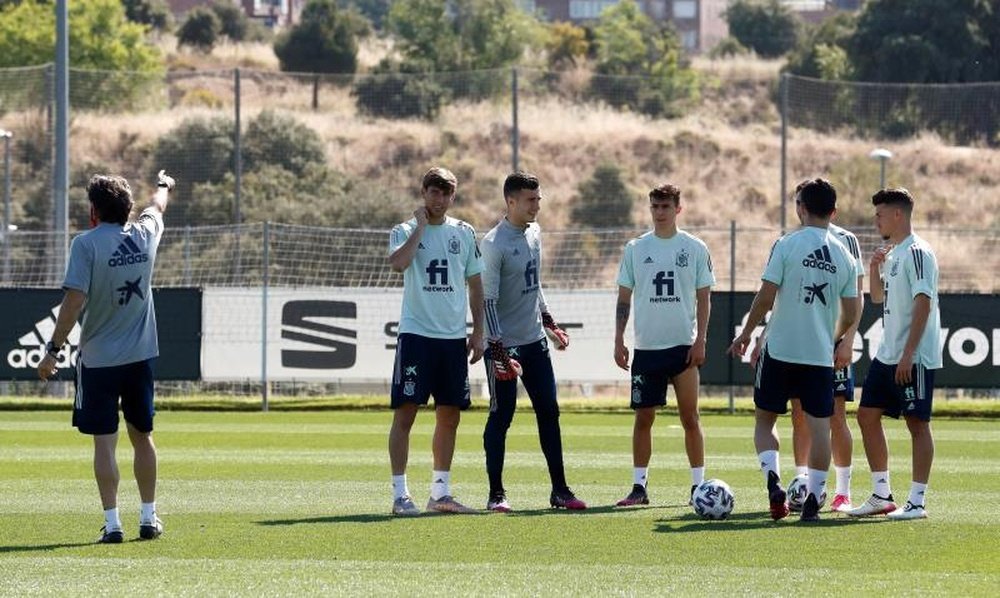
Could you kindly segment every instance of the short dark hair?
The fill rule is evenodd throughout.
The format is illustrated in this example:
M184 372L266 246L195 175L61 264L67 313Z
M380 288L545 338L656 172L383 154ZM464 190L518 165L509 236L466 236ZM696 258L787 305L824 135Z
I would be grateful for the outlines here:
M824 218L830 216L836 208L837 195L834 186L828 181L822 178L817 178L800 182L796 188L796 201L802 203L810 214Z
M653 188L648 194L650 201L673 201L676 205L680 205L681 193L680 188L675 185L669 183L665 183Z
M110 175L93 175L86 188L89 200L95 209L101 222L114 223L123 225L127 223L134 203L130 186L126 179L120 176Z
M446 193L451 194L457 189L457 177L449 170L442 167L433 167L426 172L422 179L422 190L426 190L430 187L435 187Z
M517 171L508 175L504 181L503 190L504 198L509 197L522 190L537 190L540 185L538 177L532 174L522 171Z
M914 203L914 199L911 193L905 188L886 188L878 191L872 197L872 202L874 206L883 205L888 205L898 207L902 209L908 214L912 213Z

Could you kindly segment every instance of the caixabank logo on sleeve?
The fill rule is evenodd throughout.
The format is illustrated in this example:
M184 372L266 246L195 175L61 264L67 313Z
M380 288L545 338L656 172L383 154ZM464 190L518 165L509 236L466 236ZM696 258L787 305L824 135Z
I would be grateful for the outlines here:
M281 335L283 340L292 342L297 347L305 345L313 348L287 348L290 343L284 342L281 354L281 363L283 367L308 369L348 369L355 365L357 357L356 330L325 322L327 320L357 319L357 303L346 301L296 300L286 302L282 309L282 328Z
M8 329L4 335L4 353L5 357L4 370L14 370L7 378L24 378L23 370L35 370L45 355L45 344L52 336L59 310L58 303L44 312L34 312L31 316L23 312L10 323L17 327ZM60 369L72 369L76 363L80 338L80 324L76 323L67 339L68 351L64 349L61 353L56 366Z

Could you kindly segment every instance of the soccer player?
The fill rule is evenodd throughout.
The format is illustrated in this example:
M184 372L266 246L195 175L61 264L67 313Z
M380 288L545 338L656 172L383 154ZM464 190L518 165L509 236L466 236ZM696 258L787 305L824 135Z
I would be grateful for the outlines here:
M867 516L885 513L889 519L917 519L927 517L925 496L934 454L934 446L930 424L935 369L942 368L942 352L938 298L938 269L936 257L928 243L912 232L911 221L914 199L908 190L901 188L880 189L872 198L878 232L891 246L876 249L870 261L871 297L874 303L883 305L883 333L881 343L865 380L857 417L873 481L873 494L863 504L847 513L853 516ZM897 418L903 414L912 439L912 481L908 500L904 506L896 508L891 491L888 467L888 448L882 423L882 415Z
M855 385L853 367L849 365L834 372L834 391L835 407L831 422L831 444L835 475L835 494L830 506L832 511L843 512L851 509L850 486L852 471L853 438L846 417L846 402L853 402ZM792 441L796 474L807 474L810 442L809 429L800 401L792 397ZM858 294L855 300L858 305L857 317L845 334L853 336L857 331L863 308L863 279L865 267L861 257L860 244L853 233L831 222L829 228L849 250L855 261L858 274L857 283ZM751 366L755 367L764 339L763 335L757 339L751 358ZM808 181L804 181L795 188L797 194Z
M812 439L809 456L808 493L801 515L801 521L818 521L819 498L823 493L830 461L830 417L834 411L833 386L834 370L845 367L851 360L853 336L847 334L857 315L856 265L849 251L827 227L836 205L836 190L827 180L816 179L803 184L796 196L796 211L804 227L782 237L774 244L762 277L762 285L753 302L745 325L728 350L730 354L742 356L756 327L773 307L766 340L756 367L754 396L756 421L754 439L769 496L771 517L776 520L788 516L787 493L781 485L778 464L778 439L775 425L778 414L786 413L788 400L794 396L801 401ZM835 351L834 339L843 339Z
M485 363L491 398L490 410L483 436L490 489L486 509L496 512L511 512L502 479L506 437L516 409L517 379L519 375L534 408L541 448L546 460L552 487L550 506L582 511L587 505L575 496L566 483L563 459L556 383L550 358L548 336L558 350L564 350L569 344L568 334L558 327L546 304L540 281L542 251L540 229L535 221L540 208L541 196L539 178L524 172L515 172L506 177L503 188L507 214L483 239L485 310L489 342Z
M410 432L420 406L428 403L430 395L434 396L436 424L432 442L433 466L431 490L426 510L447 513L469 513L475 511L456 501L450 492L450 471L461 412L471 405L467 358L471 354L470 364L477 362L483 355L483 294L480 275L483 267L474 229L469 224L445 215L455 199L457 179L449 170L435 166L426 172L421 183L423 205L415 210L413 218L394 227L390 234L389 261L393 271L404 273L404 293L394 365L391 404L394 414L388 440L394 498L392 511L395 515L410 516L420 514L410 495L405 474L408 458ZM466 301L471 309L473 324L472 334L467 338Z
M647 492L648 468L652 450L652 428L657 408L665 405L668 383L673 385L684 435L692 482L691 493L704 479L704 442L698 412L699 368L706 360L706 339L710 310L710 291L715 281L708 249L700 239L677 227L677 217L682 210L680 189L672 184L664 184L649 191L649 206L654 229L626 244L619 269L614 358L620 368L629 371L629 350L623 339L633 301L636 315L634 327L636 348L631 366L631 406L635 413L633 432L633 483L631 492L615 506L623 507L650 503Z
M44 381L56 373L56 362L77 319L83 314L76 378L76 390L72 422L79 432L93 436L94 452L93 467L106 519L98 543L122 543L124 536L117 500L120 477L115 455L119 425L119 398L129 437L134 450L133 469L140 496L139 539L150 540L160 537L164 526L156 512L157 453L152 436L154 412L153 360L158 356L158 342L151 283L153 268L164 225L162 218L175 180L160 170L155 194L135 222L128 221L134 202L128 181L120 176L93 175L87 186L92 229L73 238L63 287L65 291L55 327L37 370Z

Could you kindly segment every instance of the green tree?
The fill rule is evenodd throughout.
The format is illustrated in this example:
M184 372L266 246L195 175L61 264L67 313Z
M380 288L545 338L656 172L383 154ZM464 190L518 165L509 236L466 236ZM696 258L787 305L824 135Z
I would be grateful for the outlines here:
M433 120L450 94L434 78L418 72L411 72L413 65L400 64L389 60L380 63L371 74L357 79L352 90L359 111L369 116L396 119L417 118L427 120Z
M548 35L545 45L548 63L551 68L559 70L575 66L587 57L590 47L586 30L571 23L557 22L548 26Z
M125 10L120 0L75 0L69 3L69 58L71 67L118 71L160 72L163 68L163 61L158 49L146 40L145 27L126 18ZM0 67L15 67L51 63L55 50L55 18L53 2L44 0L23 2L6 6L0 13Z
M778 0L734 0L724 12L724 17L729 25L730 35L738 40L742 45L755 51L758 55L769 58L782 56L796 46L799 26L799 21L790 8Z
M571 208L571 219L576 225L587 228L620 228L632 226L632 207L634 199L623 179L620 167L610 163L602 163L597 166L590 177L578 185L578 197Z
M216 14L220 23L220 34L224 35L234 41L243 41L247 36L250 26L249 20L241 6L230 1L222 0L214 0L208 7Z
M338 7L335 0L310 0L304 9L299 23L279 36L274 42L274 51L279 59L281 70L295 72L332 73L354 73L357 68L358 34L362 32L362 26L354 14Z
M317 132L290 116L280 114L266 109L249 122L242 140L243 144L242 154L244 170L251 171L268 166L278 166L297 176L302 175L310 164L326 164L323 142Z
M817 26L805 31L795 49L789 54L787 62L783 70L797 75L834 80L852 78L851 66L846 50L856 29L857 21L855 15L847 12L839 12L825 19Z
M165 0L122 0L126 15L130 21L148 26L154 30L163 31L169 30L174 23L170 9Z
M206 6L197 6L189 12L184 22L177 31L178 47L187 46L205 53L211 52L218 40L221 30L222 24L215 12Z
M600 20L594 30L596 51L595 75L591 82L591 94L613 106L629 107L653 116L673 116L679 114L679 102L697 97L698 77L682 58L680 43L675 31L670 26L659 26L641 11L634 0L624 0L602 12Z

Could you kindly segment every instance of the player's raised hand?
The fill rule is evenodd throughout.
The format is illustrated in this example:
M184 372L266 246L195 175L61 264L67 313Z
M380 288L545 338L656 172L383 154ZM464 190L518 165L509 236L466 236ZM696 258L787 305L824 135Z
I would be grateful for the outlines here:
M413 214L415 219L418 226L423 226L427 225L429 217L428 210L422 206L414 210Z
M171 176L166 174L165 170L161 169L157 175L157 187L165 188L169 191L173 190L176 184L175 179Z
M623 370L628 371L629 369L629 363L630 353L628 347L622 342L615 341L614 358L617 365Z
M484 355L484 341L482 331L474 331L469 337L467 343L467 356L471 355L469 363L474 364L478 362Z
M37 369L40 380L46 381L51 377L55 375L57 371L57 367L56 358L47 352L41 361Z
M879 267L885 260L889 251L891 251L892 247L891 245L884 245L875 249L872 253L870 260L870 267L875 268Z
M495 340L488 343L489 356L496 379L504 381L514 380L523 373L519 362L511 358L508 352L504 347L501 341Z
M555 345L557 350L564 350L568 347L569 341L569 334L559 327L549 312L541 312L542 324L546 334Z

